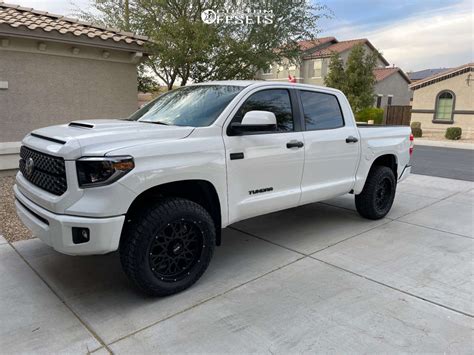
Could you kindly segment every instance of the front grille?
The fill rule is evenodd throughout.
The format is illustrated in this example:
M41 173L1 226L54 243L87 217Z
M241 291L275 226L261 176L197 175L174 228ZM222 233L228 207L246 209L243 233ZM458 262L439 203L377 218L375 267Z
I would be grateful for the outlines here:
M39 152L29 148L22 146L20 152L20 157L19 168L25 178L33 184L55 195L62 195L67 189L67 183L64 159Z

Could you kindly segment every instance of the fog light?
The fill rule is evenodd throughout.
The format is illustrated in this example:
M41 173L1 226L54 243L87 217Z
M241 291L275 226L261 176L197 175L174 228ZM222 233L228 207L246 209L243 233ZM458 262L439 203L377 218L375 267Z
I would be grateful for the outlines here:
M88 242L90 239L90 233L88 228L83 228L73 227L72 230L73 243L75 244L79 244Z

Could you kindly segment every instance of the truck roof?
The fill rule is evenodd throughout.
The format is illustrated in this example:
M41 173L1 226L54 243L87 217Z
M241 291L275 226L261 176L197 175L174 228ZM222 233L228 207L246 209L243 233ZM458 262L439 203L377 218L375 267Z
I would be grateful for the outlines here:
M315 88L327 91L339 92L339 90L333 88L322 86L298 83L292 83L285 81L256 80L223 80L221 81L211 81L199 83L195 83L191 85L225 85L246 87L249 86L265 86L273 84L274 85L279 85L279 86L283 85L288 87L307 88L315 89Z

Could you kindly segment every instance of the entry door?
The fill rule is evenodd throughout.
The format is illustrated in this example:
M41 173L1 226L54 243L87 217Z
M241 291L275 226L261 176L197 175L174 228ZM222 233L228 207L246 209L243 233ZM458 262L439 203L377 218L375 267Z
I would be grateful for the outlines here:
M358 131L352 120L345 122L339 101L337 96L329 93L300 90L299 94L304 118L305 129L304 133L305 149L305 164L302 182L302 195L301 204L322 200L349 192L354 186L356 170L358 165L360 145Z
M299 129L299 124L295 124L295 117L289 90L285 89L265 89L252 94L241 106L231 122L240 122L247 111L260 110L273 112L277 119L277 130L266 132L253 132L248 134L232 135L229 129L224 136L224 141L226 149L228 187L229 219L231 223L258 215L297 206L301 195L301 180L303 172L304 159L303 134Z

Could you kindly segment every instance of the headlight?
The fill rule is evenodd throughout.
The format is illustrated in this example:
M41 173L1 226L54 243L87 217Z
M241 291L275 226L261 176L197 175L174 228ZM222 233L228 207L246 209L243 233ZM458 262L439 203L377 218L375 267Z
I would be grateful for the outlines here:
M122 177L134 168L134 162L132 157L127 156L123 157L88 157L82 158L76 161L76 167L79 185L81 187L94 187L107 185L112 183Z

